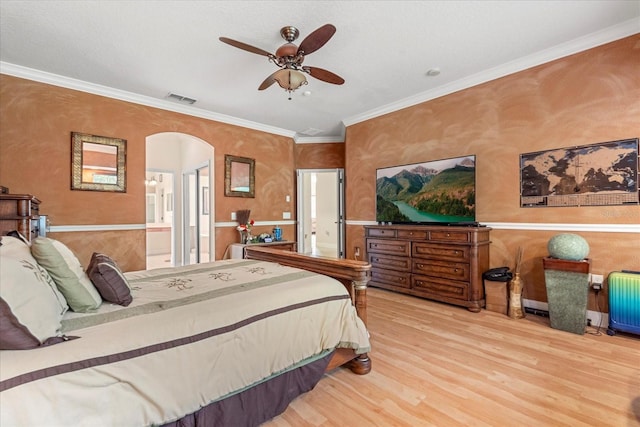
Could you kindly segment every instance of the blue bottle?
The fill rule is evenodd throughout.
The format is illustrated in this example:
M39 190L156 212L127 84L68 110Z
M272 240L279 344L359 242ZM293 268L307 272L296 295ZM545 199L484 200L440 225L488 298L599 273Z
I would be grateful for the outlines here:
M282 239L282 230L279 226L275 226L273 230L273 236L275 241L281 241Z

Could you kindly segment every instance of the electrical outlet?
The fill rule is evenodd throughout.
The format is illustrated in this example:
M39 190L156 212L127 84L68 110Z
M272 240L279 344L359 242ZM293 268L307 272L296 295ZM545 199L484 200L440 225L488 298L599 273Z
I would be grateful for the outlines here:
M603 283L604 278L603 275L593 274L591 274L591 283L594 284L598 284L602 285Z

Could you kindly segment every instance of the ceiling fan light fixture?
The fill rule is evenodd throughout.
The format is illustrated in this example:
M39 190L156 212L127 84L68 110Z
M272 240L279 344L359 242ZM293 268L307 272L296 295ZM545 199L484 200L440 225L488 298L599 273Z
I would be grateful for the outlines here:
M281 35L287 43L279 47L274 55L265 50L225 37L219 37L220 41L240 49L266 57L280 69L272 73L259 85L258 90L265 90L277 81L279 86L287 91L290 99L293 91L308 83L305 74L309 75L319 80L332 84L341 85L345 82L343 78L327 70L316 67L303 66L306 55L313 53L326 44L336 31L336 27L331 24L325 24L311 33L297 46L293 43L299 36L299 30L292 26L282 27Z
M298 48L295 44L291 43L286 43L277 49L275 55L277 57L295 57L297 54Z
M292 69L282 69L275 73L273 77L281 87L289 92L295 91L299 87L308 83L303 73L299 71Z

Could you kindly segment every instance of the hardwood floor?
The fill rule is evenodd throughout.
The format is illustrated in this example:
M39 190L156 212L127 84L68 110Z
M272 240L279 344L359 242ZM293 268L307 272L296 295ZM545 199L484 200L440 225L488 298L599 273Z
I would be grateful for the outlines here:
M311 392L297 398L284 413L263 425L267 427L340 426L586 426L640 426L640 340L637 336L621 334L611 337L603 329L598 336L595 328L589 328L591 334L579 335L550 328L548 319L532 315L519 320L488 311L472 313L462 308L370 288L368 302L368 325L371 336L372 373L360 377L341 367L327 374Z

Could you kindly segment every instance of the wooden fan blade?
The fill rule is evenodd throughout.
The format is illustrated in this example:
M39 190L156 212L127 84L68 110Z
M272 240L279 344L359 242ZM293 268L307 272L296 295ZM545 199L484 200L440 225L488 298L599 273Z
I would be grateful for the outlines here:
M262 49L231 39L224 37L220 37L219 40L225 43L240 49L253 53L264 56L271 57L272 54Z
M304 70L308 72L312 76L320 80L330 83L338 85L342 85L345 81L344 79L337 75L331 72L321 68L313 67L304 67Z
M307 55L314 52L320 48L327 43L329 39L333 36L336 31L336 27L330 24L326 24L316 30L310 34L303 40L298 49L298 54L302 53L305 55Z
M271 86L272 84L276 82L275 75L282 70L278 70L266 78L259 87L258 90L264 90Z

